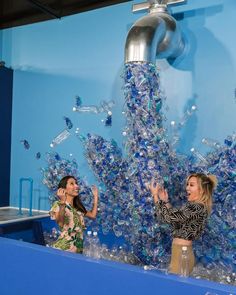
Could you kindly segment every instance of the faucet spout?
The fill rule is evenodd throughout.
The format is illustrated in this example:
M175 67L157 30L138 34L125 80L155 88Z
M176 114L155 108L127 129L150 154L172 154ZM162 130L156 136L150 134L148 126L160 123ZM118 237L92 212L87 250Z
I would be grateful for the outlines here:
M168 12L166 5L154 4L148 15L147 15L136 21L129 31L126 39L125 50L125 63L132 62L148 62L155 63L156 58L176 58L183 52L184 48L184 41L179 26L177 22Z

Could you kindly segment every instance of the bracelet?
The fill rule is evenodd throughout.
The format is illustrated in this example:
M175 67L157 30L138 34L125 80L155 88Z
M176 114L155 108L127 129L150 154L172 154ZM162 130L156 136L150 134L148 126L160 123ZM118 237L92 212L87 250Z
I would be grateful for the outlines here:
M171 202L167 201L164 201L163 200L164 204L167 204Z

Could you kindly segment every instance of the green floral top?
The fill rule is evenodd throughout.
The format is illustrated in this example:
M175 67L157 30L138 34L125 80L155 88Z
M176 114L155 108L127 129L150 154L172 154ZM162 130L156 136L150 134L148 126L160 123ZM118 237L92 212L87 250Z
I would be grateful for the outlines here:
M82 253L83 251L83 231L85 228L84 219L84 215L82 212L78 211L69 204L65 203L64 223L63 227L60 228L61 232L61 233L58 239L53 243L53 247L59 249L71 252L78 253ZM59 201L55 201L57 202L54 202L51 209L49 213L50 213L51 219L55 220L55 216L58 211L59 213L60 206L64 205Z

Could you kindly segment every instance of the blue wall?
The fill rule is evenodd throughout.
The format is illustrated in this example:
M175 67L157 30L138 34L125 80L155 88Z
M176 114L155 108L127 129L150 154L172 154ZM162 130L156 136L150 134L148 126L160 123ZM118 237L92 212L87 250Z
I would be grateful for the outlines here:
M2 59L2 32L0 29L0 62Z
M82 175L86 175L90 184L95 181L83 154L83 147L74 134L75 128L79 127L82 135L88 132L97 133L108 139L114 138L121 147L124 119L121 114L123 102L122 81L120 77L123 65L125 40L129 29L133 22L144 14L131 14L131 2L117 5L51 21L9 29L2 31L2 59L16 70L14 74L11 173L11 205L16 206L18 202L18 183L20 177L32 177L34 181L34 208L48 209L47 191L41 182L42 178L40 168L46 166L45 153L52 150L49 146L53 138L61 132L66 126L62 116L70 117L74 125L70 138L53 149L66 158L76 158ZM232 32L236 24L235 14L236 4L234 0L198 0L188 0L188 4L171 9L176 14L184 11L184 18L179 22L187 41L187 49L185 55L179 58L171 65L164 60L156 60L161 72L161 82L166 94L169 111L165 113L169 121L174 120L178 121L182 118L187 107L195 103L199 109L181 132L182 139L179 149L187 153L192 146L203 152L207 150L201 143L202 137L209 137L222 142L225 137L235 131L235 119L236 103L235 98L236 40ZM106 115L80 114L72 112L76 95L80 95L84 105L99 105L102 100L114 100L116 104L113 110L113 127L105 127L101 121ZM30 149L26 151L20 141L26 138L30 144ZM41 152L42 158L37 160L35 156L37 152ZM28 207L26 202L23 206Z
M194 295L205 294L216 294L221 295L235 294L236 287L217 284L211 282L193 279L190 278L186 279L171 275L166 276L165 274L155 271L145 271L139 267L108 261L101 260L97 261L87 258L82 255L67 252L32 244L3 238L0 238L0 242L1 264L5 266L0 268L1 295L11 295L15 294L24 295L32 294L36 295L41 294L74 294L89 295L95 294L99 295L142 294L152 294L154 289L156 294L161 295L180 294L185 295L190 294Z

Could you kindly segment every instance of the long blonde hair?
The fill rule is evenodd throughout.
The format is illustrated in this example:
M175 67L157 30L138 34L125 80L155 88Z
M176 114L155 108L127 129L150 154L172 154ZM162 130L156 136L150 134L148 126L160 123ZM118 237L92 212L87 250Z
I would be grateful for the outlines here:
M194 174L190 174L187 178L187 183L191 177L196 177L199 185L199 187L202 191L203 192L198 201L198 202L203 203L207 210L209 215L211 213L212 205L212 199L213 191L217 185L217 179L215 175L207 175L203 173L192 173Z

